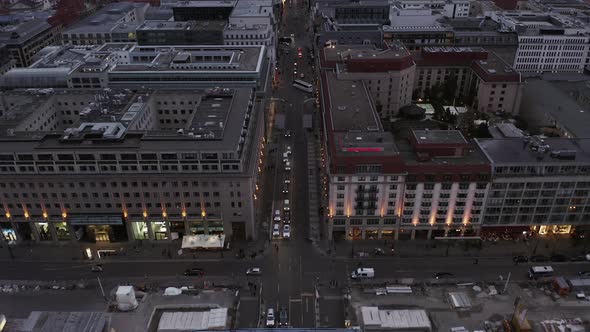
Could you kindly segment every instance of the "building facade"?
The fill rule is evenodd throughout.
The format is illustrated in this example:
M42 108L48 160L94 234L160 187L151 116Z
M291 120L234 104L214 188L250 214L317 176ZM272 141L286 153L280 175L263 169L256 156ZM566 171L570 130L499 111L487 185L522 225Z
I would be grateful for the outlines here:
M534 136L522 139L478 139L477 143L488 157L492 167L493 179L485 206L484 224L489 231L517 233L532 230L542 234L551 233L571 233L575 227L587 229L587 221L590 216L590 203L587 198L590 187L590 175L589 143L588 139L550 138L542 138Z
M146 21L136 28L136 36L138 45L222 45L224 40L223 35L223 30L226 24L222 21L214 22L210 21L206 22L188 21L177 22L167 21Z
M256 238L255 211L258 169L262 141L264 103L252 88L143 91L136 93L126 90L36 90L6 92L2 94L2 147L0 173L1 200L4 211L0 227L5 241L66 241L115 242L140 240L167 241L190 234L223 235L237 239Z
M33 62L33 58L37 52L47 46L60 44L60 40L59 27L50 25L45 18L36 18L34 19L20 22L13 25L0 28L0 45L4 44L10 59L14 60L16 67L27 67Z

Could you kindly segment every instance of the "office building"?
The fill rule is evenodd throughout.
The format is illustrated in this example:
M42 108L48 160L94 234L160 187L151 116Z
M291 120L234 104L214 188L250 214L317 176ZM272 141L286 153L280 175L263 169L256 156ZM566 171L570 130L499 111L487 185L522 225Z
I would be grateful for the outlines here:
M389 19L390 6L388 2L383 0L363 0L359 1L341 0L336 1L332 0L322 0L314 3L314 10L315 14L321 16L332 19L341 24L381 24L379 25L389 24Z
M64 44L79 45L99 45L110 42L132 42L136 41L136 30L144 21L144 15L150 4L143 3L119 2L109 4L104 7L92 15L85 18L63 31L62 35Z
M45 18L34 18L29 20L19 20L11 25L0 27L0 45L4 45L8 52L10 59L14 60L17 67L26 67L30 65L35 54L46 46L58 44L60 40L59 27L50 25Z
M257 99L254 88L224 88L129 91L124 89L89 89L77 90L43 89L16 90L0 94L1 105L0 182L3 217L0 223L4 240L53 242L64 241L116 242L142 240L167 241L190 234L223 235L236 239L256 238L255 217L256 190L262 142L264 98Z
M439 13L448 18L461 18L469 16L470 8L470 2L467 0L396 0L394 2L396 7L400 8L403 10L413 10L427 8Z
M416 67L411 54L405 47L397 43L391 43L384 49L379 49L372 45L356 46L339 45L324 48L322 52L322 67L325 69L332 68L338 80L349 81L358 81L362 80L375 103L375 107L380 118L388 118L397 115L400 108L411 103L414 81L414 74Z
M139 46L134 43L107 43L100 46L79 46L69 45L48 49L46 54L30 67L22 69L18 68L8 71L2 78L2 85L5 89L26 88L72 88L76 89L95 88L125 88L135 90L146 88L189 88L217 86L222 87L250 87L265 92L270 69L265 46L225 46L221 45L205 46Z
M189 21L176 22L170 21L146 21L137 27L136 34L138 45L144 46L145 45L222 45L224 40L223 35L223 30L226 24L222 21L203 21L205 22Z
M575 227L584 229L590 216L590 202L587 201L590 188L590 140L583 138L543 138L534 136L525 138L509 139L477 139L476 141L491 163L493 179L485 206L484 231L500 233L508 232L515 233L533 230L541 234L549 234L571 233Z
M521 73L529 75L536 75L540 73L582 73L590 60L588 53L590 49L590 38L587 33L587 23L573 15L568 15L556 13L541 12L515 11L513 12L498 12L492 13L491 18L501 24L503 28L509 31L515 31L518 35L518 47L514 61L514 68Z

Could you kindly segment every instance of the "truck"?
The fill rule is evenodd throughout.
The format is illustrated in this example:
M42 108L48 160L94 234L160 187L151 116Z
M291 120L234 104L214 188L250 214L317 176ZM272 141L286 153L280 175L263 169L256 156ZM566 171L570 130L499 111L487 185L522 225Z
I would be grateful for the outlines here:
M351 273L351 278L354 279L363 279L374 278L375 274L375 273L373 268L358 268Z

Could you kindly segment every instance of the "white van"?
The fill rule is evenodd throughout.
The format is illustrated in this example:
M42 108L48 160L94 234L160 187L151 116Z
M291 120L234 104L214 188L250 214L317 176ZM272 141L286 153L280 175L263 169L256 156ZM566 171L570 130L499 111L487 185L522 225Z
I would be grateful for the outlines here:
M351 273L351 278L354 279L359 279L374 278L375 274L374 269L372 268L359 268L357 269Z

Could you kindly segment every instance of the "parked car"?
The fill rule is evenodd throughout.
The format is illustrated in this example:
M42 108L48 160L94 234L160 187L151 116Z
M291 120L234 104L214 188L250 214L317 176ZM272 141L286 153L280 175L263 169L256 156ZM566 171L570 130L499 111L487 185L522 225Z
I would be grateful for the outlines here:
M280 235L280 230L278 222L277 224L276 222L273 226L272 236L275 237L279 237Z
M285 326L285 327L289 325L287 310L286 308L283 308L279 309L279 326Z
M253 276L260 276L261 274L261 270L262 269L254 267L256 268L248 268L246 271L246 275Z
M527 257L523 255L516 255L514 256L513 257L513 261L516 263L525 263L529 261L528 257Z
M549 260L547 256L541 255L533 255L530 257L530 261L533 262L547 262Z
M203 276L204 274L204 270L200 268L189 268L184 271L184 275L187 276Z
M280 222L281 218L280 210L276 209L278 210L275 210L273 221L278 222Z
M267 309L266 322L266 327L275 327L275 317L274 310L273 308L269 308Z
M585 270L587 271L582 271L578 272L578 275L582 277L590 277L590 270Z
M563 262L568 261L568 257L562 254L555 254L551 256L550 259L553 262Z
M450 278L454 276L452 273L446 272L441 272L436 274L435 275L435 279Z

